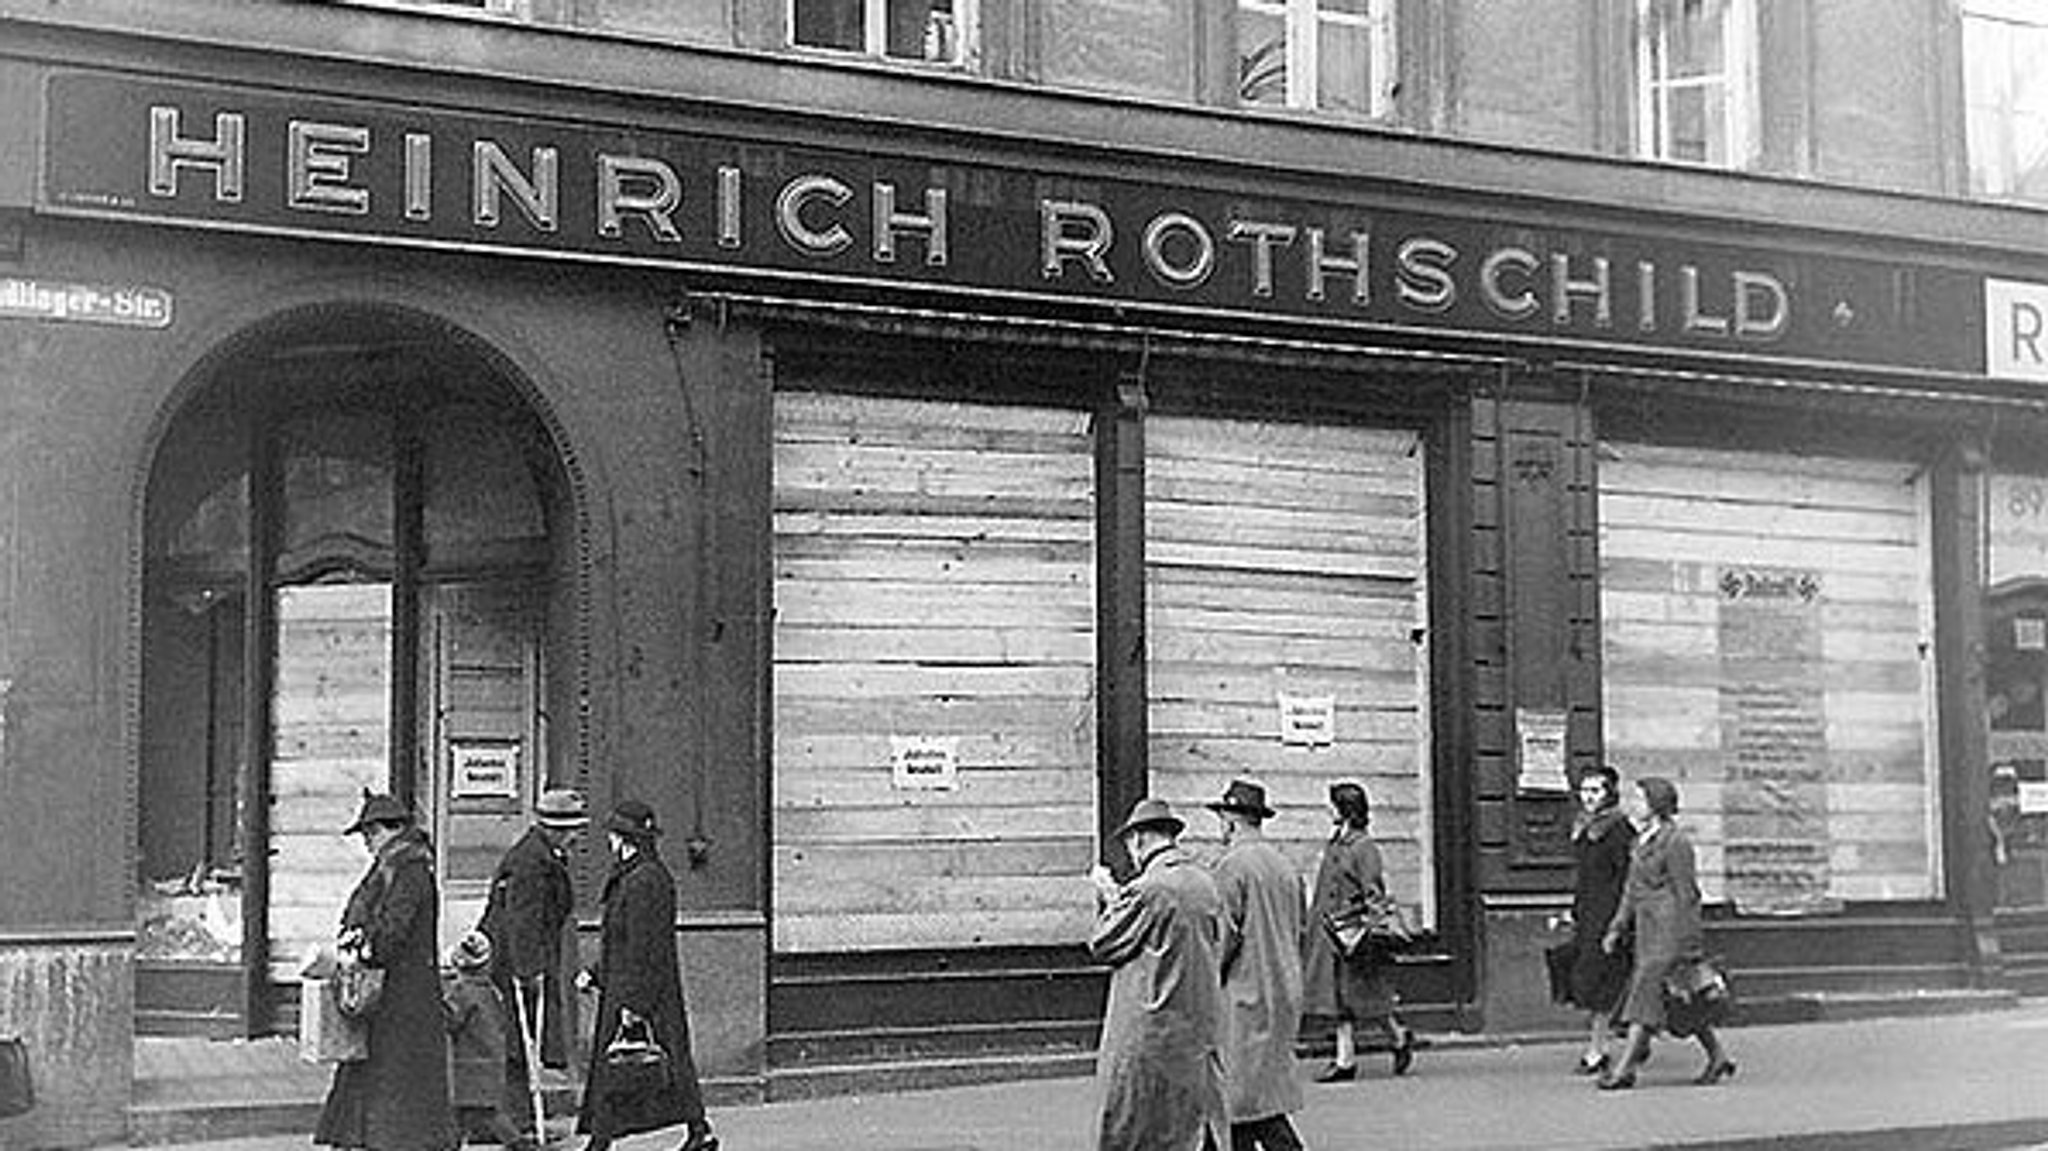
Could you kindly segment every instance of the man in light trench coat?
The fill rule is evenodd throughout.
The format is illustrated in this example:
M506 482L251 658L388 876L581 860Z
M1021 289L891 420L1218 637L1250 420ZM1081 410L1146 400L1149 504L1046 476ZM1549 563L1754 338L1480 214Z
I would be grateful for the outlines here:
M1262 785L1239 778L1230 783L1221 798L1207 805L1220 817L1225 847L1213 868L1224 909L1224 932L1220 963L1227 1021L1224 1057L1226 1100L1233 1151L1300 1151L1304 1146L1287 1116L1303 1107L1303 1091L1295 1073L1295 1045L1301 1016L1303 981L1300 953L1305 917L1302 881L1277 847L1263 837L1263 823L1274 815Z
M1102 902L1089 944L1093 956L1113 968L1098 1058L1098 1081L1104 1094L1098 1146L1101 1151L1223 1151L1228 1144L1220 1048L1225 1024L1218 961L1222 917L1220 897L1209 873L1179 848L1176 838L1184 825L1161 799L1146 798L1137 802L1116 834L1139 874L1120 886L1101 864L1091 874Z

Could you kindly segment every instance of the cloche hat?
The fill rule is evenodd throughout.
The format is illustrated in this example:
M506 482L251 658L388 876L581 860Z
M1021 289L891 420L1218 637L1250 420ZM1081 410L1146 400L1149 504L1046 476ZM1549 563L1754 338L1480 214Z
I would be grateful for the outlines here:
M659 837L662 833L652 809L646 803L636 800L625 800L615 805L607 820L605 829L631 838L649 840Z

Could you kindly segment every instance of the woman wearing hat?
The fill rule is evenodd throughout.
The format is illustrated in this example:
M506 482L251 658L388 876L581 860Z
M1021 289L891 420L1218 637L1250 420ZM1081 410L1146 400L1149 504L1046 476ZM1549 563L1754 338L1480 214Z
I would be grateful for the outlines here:
M1645 776L1624 794L1624 809L1637 830L1621 901L1602 940L1605 950L1617 953L1625 940L1634 940L1634 965L1619 1017L1630 1026L1622 1062L1597 1084L1606 1091L1633 1087L1639 1064L1648 1057L1651 1034L1667 1025L1662 983L1677 964L1701 957L1704 946L1694 849L1688 834L1675 822L1680 800L1675 786L1667 779ZM1711 1026L1701 1026L1694 1031L1708 1059L1694 1083L1710 1086L1735 1073L1735 1064L1726 1054Z
M406 806L390 795L365 793L360 812L344 833L361 835L374 860L350 896L342 917L339 947L385 973L381 998L368 1019L368 1055L363 1061L339 1063L316 1128L314 1143L370 1151L442 1151L460 1146L450 1102L448 1058L438 966L438 895L432 868L433 848Z
M1316 1077L1323 1082L1347 1081L1356 1077L1355 1025L1361 1021L1384 1029L1391 1045L1393 1074L1405 1075L1413 1062L1414 1034L1396 1018L1391 962L1366 947L1347 957L1340 951L1330 933L1318 925L1366 903L1367 893L1385 893L1384 866L1381 853L1367 833L1370 815L1369 797L1361 785L1346 781L1333 784L1329 792L1335 827L1320 864L1310 908L1304 963L1304 1013L1309 1016L1334 1019L1336 1046L1334 1062Z
M687 1135L675 1151L715 1151L719 1143L708 1122L693 1058L674 932L676 905L674 879L656 851L660 831L653 811L644 803L630 799L616 805L605 825L614 862L602 894L601 948L597 967L578 981L596 986L600 992L592 1055L579 1116L579 1129L590 1136L584 1151L604 1151L616 1137L687 1124ZM606 1049L625 1027L642 1021L651 1025L654 1042L667 1054L667 1084L647 1092L623 1092L607 1081Z

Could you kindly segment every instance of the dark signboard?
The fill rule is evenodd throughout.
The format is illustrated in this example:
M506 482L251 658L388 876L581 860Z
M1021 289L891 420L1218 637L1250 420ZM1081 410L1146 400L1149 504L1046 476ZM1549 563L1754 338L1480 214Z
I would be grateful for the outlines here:
M1191 161L1187 183L1169 184L921 157L795 147L745 138L462 113L217 86L193 86L82 72L58 74L47 81L41 203L46 210L276 232L879 283L943 292L1082 300L1409 331L1979 373L1984 361L1981 280L1960 272L1733 244L1683 242L1634 231L1535 226L1486 217L1480 207L1431 212L1366 188L1317 196L1225 189Z

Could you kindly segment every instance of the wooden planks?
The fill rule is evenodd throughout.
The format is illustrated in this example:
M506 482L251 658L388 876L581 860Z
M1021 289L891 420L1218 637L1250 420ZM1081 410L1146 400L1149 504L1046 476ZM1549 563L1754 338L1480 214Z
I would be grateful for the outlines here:
M1341 777L1363 782L1374 802L1374 836L1382 842L1396 896L1428 905L1433 894L1429 808L1425 502L1420 444L1410 433L1382 429L1156 416L1146 422L1146 553L1151 791L1189 810L1189 841L1199 851L1214 850L1217 827L1200 809L1240 773L1264 782L1276 814L1266 830L1306 878L1311 878L1331 826L1326 788ZM1279 695L1334 697L1336 743L1325 748L1283 747L1279 735Z
M1811 573L1822 591L1804 618L1817 633L1817 646L1799 658L1744 656L1748 682L1808 693L1817 702L1815 758L1823 775L1828 895L1836 899L1918 899L1937 895L1937 801L1932 700L1930 572L1924 492L1913 464L1609 443L1600 475L1603 658L1607 749L1624 775L1661 774L1679 781L1687 820L1701 844L1702 886L1713 899L1722 896L1724 849L1731 833L1731 777L1738 754L1725 697L1728 600L1719 586L1726 573L1747 570Z
M1095 784L1093 461L1088 417L1079 412L793 392L775 398L774 947L784 952L1078 942L1090 926ZM895 737L932 737L955 747L958 786L951 790L898 789L890 766Z

